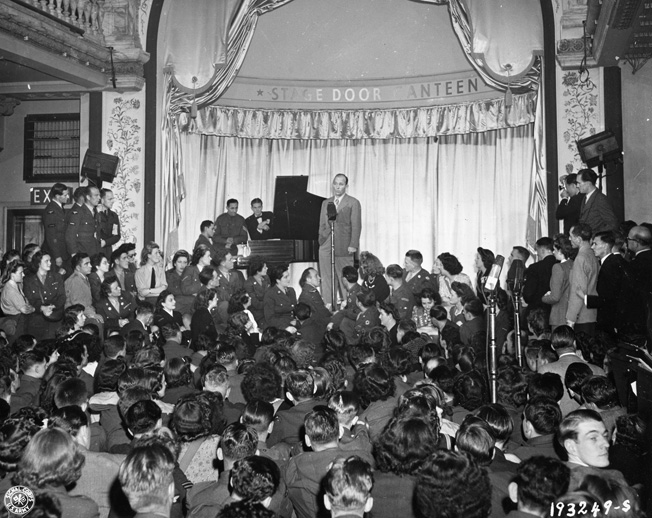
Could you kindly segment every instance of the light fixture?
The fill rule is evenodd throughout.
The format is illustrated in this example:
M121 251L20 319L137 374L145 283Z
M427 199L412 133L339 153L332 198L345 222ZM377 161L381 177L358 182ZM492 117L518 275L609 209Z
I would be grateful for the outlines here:
M196 119L198 114L198 110L196 102L196 84L198 80L196 76L192 76L193 90L193 98L190 109L190 116L192 119Z
M511 73L513 66L508 63L501 66L507 72L508 80L507 88L505 92L505 108L511 108L513 101L513 95L511 89Z

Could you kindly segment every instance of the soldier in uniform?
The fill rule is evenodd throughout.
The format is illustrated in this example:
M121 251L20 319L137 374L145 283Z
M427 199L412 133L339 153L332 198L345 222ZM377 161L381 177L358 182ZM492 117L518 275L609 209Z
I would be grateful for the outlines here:
M67 252L65 239L66 221L66 212L64 206L69 200L69 194L67 186L61 183L55 183L50 190L50 201L43 213L43 221L45 236L43 244L41 248L49 254L59 273L65 272L67 261L70 257Z
M404 272L403 281L412 292L415 297L418 297L421 292L426 288L430 289L434 292L438 292L436 280L433 275L422 267L423 257L419 251L415 250L408 250L405 255L404 266L405 270Z
M80 252L86 253L91 257L100 252L101 244L98 235L97 223L94 215L95 209L99 203L100 199L100 193L98 187L80 187L75 190L74 195L75 203L69 213L65 236L67 251L71 257Z
M362 336L373 328L381 325L379 314L376 304L376 299L374 291L361 291L357 296L357 304L360 311L357 316L355 321L348 319L343 321L340 329L344 332L348 344L357 344Z
M113 250L113 246L121 239L120 224L118 214L112 210L114 199L114 195L112 191L108 189L101 189L100 194L101 198L101 202L98 206L97 221L99 229L99 238L103 242L101 250L107 258L110 258Z
M396 308L399 314L400 319L410 319L415 302L414 296L407 284L403 282L403 270L397 263L387 266L386 273L387 280L392 290L389 300Z

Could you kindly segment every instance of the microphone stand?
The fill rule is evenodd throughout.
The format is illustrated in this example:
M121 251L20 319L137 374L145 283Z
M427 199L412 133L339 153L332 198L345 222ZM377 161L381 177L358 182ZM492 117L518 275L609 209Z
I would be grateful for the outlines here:
M332 310L335 311L336 305L336 292L335 281L336 283L335 272L335 219L330 219L331 233L331 294Z
M489 309L489 324L488 328L489 334L489 340L488 344L489 352L489 362L488 362L490 386L491 403L497 403L497 355L496 332L496 291L492 290L488 295L487 298Z
M521 322L520 318L521 304L521 293L522 287L519 283L515 283L513 294L514 318L515 346L516 357L519 367L523 366L521 334Z

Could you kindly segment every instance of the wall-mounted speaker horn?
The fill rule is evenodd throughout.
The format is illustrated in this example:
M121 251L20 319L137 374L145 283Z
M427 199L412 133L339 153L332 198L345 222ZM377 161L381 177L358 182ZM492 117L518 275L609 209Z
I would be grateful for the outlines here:
M577 147L582 161L590 168L621 158L621 149L612 131L606 130L577 141Z

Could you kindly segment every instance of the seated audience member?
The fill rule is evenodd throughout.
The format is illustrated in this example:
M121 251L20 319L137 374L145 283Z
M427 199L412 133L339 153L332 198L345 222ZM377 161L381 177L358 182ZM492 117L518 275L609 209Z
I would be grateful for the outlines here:
M293 407L287 410L283 410L278 412L275 418L273 430L268 439L268 445L273 446L280 442L284 442L292 446L302 441L302 435L301 431L305 417L316 406L324 403L319 400L314 398L314 378L309 370L302 369L290 373L285 381L286 395L287 399L293 403Z
M494 463L495 453L495 440L487 423L483 420L470 414L465 418L458 431L455 438L455 450L466 454L475 461L478 465L487 469L492 488L491 492L492 510L491 516L498 518L504 515L506 501L508 496L508 486L513 477L516 465L507 469L506 463Z
M164 394L161 398L163 402L174 405L181 397L198 392L193 383L193 376L190 364L185 358L172 358L166 361L163 373L165 381Z
M193 353L192 349L186 347L182 345L183 339L182 331L176 322L169 322L162 325L161 330L161 335L164 341L165 340L162 348L166 359L168 361L175 358L180 359L184 357L192 357Z
M258 436L254 430L240 423L233 423L225 428L217 450L217 457L223 464L223 470L219 474L219 478L214 477L207 481L194 485L188 492L187 501L190 511L189 515L198 518L205 518L214 517L230 498L229 482L233 468L236 462L256 454Z
M609 450L610 468L620 470L631 487L648 481L648 473L647 469L649 465L650 453L646 436L647 426L644 420L636 415L629 414L621 416L616 419L616 432L614 436L614 442Z
M219 471L214 467L215 452L220 440L220 436L226 428L221 397L203 392L184 396L176 404L170 420L170 427L175 433L181 445L181 450L179 456L179 466L191 482L195 483L215 480Z
M309 342L315 346L315 356L320 359L323 354L322 342L326 327L323 321L315 317L313 311L309 305L303 302L299 302L296 306L294 312L298 337Z
M95 308L88 276L91 272L91 260L87 254L81 252L74 255L71 260L73 269L73 273L64 282L66 298L65 306L67 307L78 304L84 306L84 313L88 319L94 320L97 324L101 325L104 321L102 317L98 315Z
M370 436L375 440L379 435L391 418L397 403L396 388L394 380L386 369L379 365L372 363L357 371L354 378L354 388L360 398L361 404L364 409L360 417L368 423Z
M303 271L299 283L302 290L297 302L307 304L311 309L312 317L319 325L322 336L325 331L332 314L326 305L318 290L321 283L321 279L317 270L313 268L308 268Z
M11 397L10 403L12 415L23 407L32 406L38 406L40 389L47 365L47 361L44 355L36 351L27 351L19 356L18 361L19 368L21 373L19 378L20 382L19 387Z
M429 456L438 449L439 439L438 429L433 428L427 418L412 410L401 416L392 418L374 443L374 457L376 462L375 485L372 494L377 505L373 515L378 518L389 518L397 516L412 517L414 513L412 507L412 497L420 468Z
M118 329L128 324L134 313L135 305L132 301L133 299L125 297L120 286L119 282L116 277L111 276L105 278L100 287L101 295L100 300L96 304L97 313L103 318L107 329L115 328Z
M186 331L188 327L184 321L184 317L180 312L176 310L176 299L174 295L166 289L160 293L157 299L154 311L153 324L161 329L168 324L176 324L181 330ZM187 319L188 326L191 319Z
M264 317L266 325L275 327L279 329L288 329L293 330L296 323L293 317L293 312L297 302L296 295L294 289L290 287L291 282L288 264L283 264L269 269L269 276L271 287L265 292L264 301Z
M91 263L92 271L87 277L90 284L93 301L94 306L98 303L101 297L101 283L109 276L110 264L108 258L104 253L100 253L91 257Z
M352 391L338 391L329 398L327 406L336 412L340 429L340 440L342 444L346 444L355 440L352 430L354 426L359 420L360 403L357 394Z
M565 494L568 488L570 480L570 471L561 461L547 457L539 456L534 456L523 462L517 467L517 477L509 486L509 497L517 506L517 510L509 513L506 518L524 518L548 516L552 504L556 503L559 497Z
M179 250L174 255L172 261L172 268L166 271L166 278L168 286L168 290L175 296L176 304L176 309L183 315L192 314L195 297L199 291L199 287L195 283L192 275L192 271L187 270L190 260L190 254L184 250Z
M542 374L536 373L530 376L528 383L528 399L532 399L536 397L546 397L558 403L561 401L564 393L564 385L561 377L557 374L550 372Z
M254 455L245 458L236 462L233 467L230 480L230 484L232 488L231 497L231 502L245 501L254 504L260 504L267 508L278 508L278 505L271 506L274 498L291 513L291 506L285 497L285 485L282 481L279 467L272 460L262 456Z
M437 292L429 288L426 288L415 295L415 305L412 312L411 318L417 327L417 331L421 333L432 334L434 333L433 325L431 319L430 312L441 300Z
M422 467L417 480L414 493L414 499L415 515L420 518L487 518L491 511L491 485L486 471L480 467L470 458L463 454L442 450L436 450L426 461Z
M423 291L427 290L437 295L438 303L441 303L441 299L438 297L437 284L435 277L422 267L423 257L419 251L415 250L407 250L404 261L404 282L413 294L417 302Z
M587 491L592 494L600 501L605 517L628 518L631 516L646 516L641 506L639 496L634 489L626 485L619 484L611 480L607 480L595 475L587 475L584 479L579 489L581 491Z
M219 300L216 289L209 288L199 292L195 299L193 312L190 326L191 332L191 339L192 343L196 342L201 334L212 340L216 340L218 336L218 332L214 322L213 315L217 307Z
M365 513L370 512L373 506L373 499L371 495L374 484L374 478L371 466L364 460L356 456L352 456L345 459L341 458L336 460L330 468L323 481L324 491L324 505L333 518L344 517L363 517Z
M55 427L62 429L70 434L84 456L85 460L81 470L81 476L73 488L69 490L70 495L83 495L93 500L98 505L101 516L108 516L111 506L110 497L111 487L117 482L119 466L124 457L105 453L90 451L91 439L91 433L86 413L78 406L66 406L54 411L48 423L49 428Z
M565 417L560 424L558 434L558 440L568 456L568 465L571 470L571 481L569 491L577 489L586 475L596 475L626 485L626 482L621 472L611 469L606 469L609 465L609 442L607 430L598 413L593 410L581 409L572 412Z
M514 429L514 421L512 417L505 407L499 403L487 403L476 410L473 415L485 421L495 442L494 458L492 464L494 468L500 467L506 471L515 471L516 465L520 460L520 458L510 453L505 453L506 448Z
M462 343L460 336L459 327L453 324L448 318L448 313L443 305L436 305L430 311L430 316L433 327L437 328L439 332L440 344L446 349L451 350L453 346Z
M527 389L528 387L527 380L522 370L518 366L508 365L510 366L499 367L497 373L497 401L506 409L514 423L518 423L520 419L524 406L527 400Z
M455 281L451 284L449 301L451 305L447 306L446 304L442 303L449 313L449 318L454 325L461 327L466 321L464 314L464 305L470 301L476 299L475 293L470 286L462 282Z
M348 265L342 268L342 282L346 291L346 299L342 302L341 306L335 313L330 320L328 329L332 329L339 330L342 322L345 319L355 322L356 318L360 311L357 302L357 295L363 292L362 287L358 282L359 277L357 270L352 266Z
M135 244L131 243L124 243L111 253L110 261L113 267L107 277L116 277L119 283L123 295L129 302L134 303L137 298L137 289L135 285L134 271L131 268L130 256L136 257Z
M489 401L488 388L484 377L478 370L471 370L460 375L454 381L453 388L454 400L453 413L451 419L460 425L468 413L470 413Z
M42 429L43 424L42 420L37 419L33 416L27 415L23 412L19 412L12 417L10 417L0 424L0 491L6 491L13 485L12 480L24 451L34 435Z
M250 296L251 301L251 305L249 309L253 314L260 329L264 329L266 327L264 319L264 297L267 290L270 286L270 280L267 274L268 268L266 263L262 257L249 257L249 264L247 272L248 276L244 284L244 288Z
M204 391L211 393L222 395L224 410L224 416L228 425L237 421L240 417L244 408L244 404L240 403L236 404L232 403L229 399L229 395L231 391L231 384L227 370L223 365L216 363L207 369L201 376L201 383Z
M290 455L290 447L285 443L281 442L271 447L267 446L266 441L274 426L274 408L271 403L259 400L252 400L245 406L240 419L241 423L255 430L258 435L258 441L257 450L259 455L269 458L275 461L279 466L283 466L289 459Z
M486 326L484 318L484 308L479 299L474 298L464 304L464 315L465 321L460 328L460 336L461 342L465 345L472 345L472 340L475 335L479 333L486 333Z
M575 338L575 331L570 327L565 325L557 327L552 334L552 345L559 358L557 361L541 366L538 370L539 373L551 372L559 375L563 381L567 369L570 364L580 362L587 363L577 353ZM579 408L579 404L571 399L567 392L565 391L560 403L562 415L566 415L570 412ZM601 375L605 374L603 369L593 364L588 364L594 374Z
M398 324L400 317L396 307L390 302L377 303L377 307L379 315L379 319L382 327L386 329L389 334L391 341L391 345L395 346L399 345L399 340L397 336L398 330Z
M323 501L319 501L321 483L328 470L331 463L339 458L357 455L373 465L373 458L368 450L344 449L339 443L339 425L335 411L324 406L318 406L305 416L305 445L313 450L301 453L291 458L286 467L284 479L286 480L289 497L299 518L314 518L323 507Z
M14 484L28 487L33 491L46 490L58 498L61 505L62 515L67 517L92 518L99 516L98 506L90 497L79 495L68 494L67 487L72 486L81 476L85 458L69 434L58 428L45 428L33 436L26 448L18 465L17 471L13 478Z
M171 507L176 497L173 473L175 465L175 459L173 453L164 445L154 443L135 447L129 454L120 467L119 478L123 492L127 497L131 508L136 512L136 516L153 516L169 517L171 513Z
M605 376L590 376L582 382L581 390L582 398L584 401L583 408L592 409L599 413L608 432L610 442L616 425L616 420L618 417L627 414L626 409L620 406L617 391L615 386L611 380Z
M123 337L127 337L131 331L137 330L142 333L145 339L145 344L151 344L150 333L151 332L150 327L153 323L154 311L154 307L148 303L141 303L136 307L135 314L135 318L119 330Z
M561 412L557 403L553 400L543 396L538 396L530 399L527 404L523 413L522 428L523 435L526 440L526 444L514 450L514 454L523 461L535 455L558 458L557 452L555 448L555 434L561 422L562 418Z
M225 322L228 318L228 304L230 299L238 290L243 289L244 283L244 277L238 272L234 270L234 261L237 251L234 247L227 250L223 250L219 255L215 262L217 265L217 276L215 289L217 289L219 301L217 311L221 319Z
M582 386L583 382L594 374L588 364L578 362L569 365L564 378L563 383L567 390L569 397L579 404L584 404L584 400L582 396Z
M271 365L265 362L256 364L245 374L242 380L241 387L242 394L246 403L256 400L264 401L273 405L275 413L281 409L290 409L284 402L283 397L283 380L277 370Z
M362 279L362 287L364 292L374 291L375 298L378 302L382 302L386 301L390 294L390 289L384 276L385 269L380 260L370 252L364 250L360 255L360 267L359 271Z
M530 340L535 340L548 339L550 335L548 323L548 316L543 308L536 308L529 312L527 318L527 327L530 334Z
M355 320L344 319L341 324L341 328L346 338L347 343L351 345L358 343L363 335L375 327L381 325L379 312L376 306L376 296L373 290L366 291L362 290L356 297L355 302L359 311L356 316Z
M398 320L405 318L410 319L415 302L414 296L408 285L403 282L403 270L398 264L392 264L387 267L385 276L388 284L392 290L389 299L389 303L393 304L398 313Z
M210 251L212 260L217 258L217 250L214 248L212 240L215 232L215 226L213 221L209 220L203 220L200 225L200 233L193 247L193 250L197 250L200 246L204 247Z
M140 266L135 273L134 279L138 294L139 299L143 301L147 301L155 307L157 306L157 299L160 294L167 289L167 282L164 269L165 267L161 251L159 245L153 242L148 242L144 247L141 253L141 257Z

